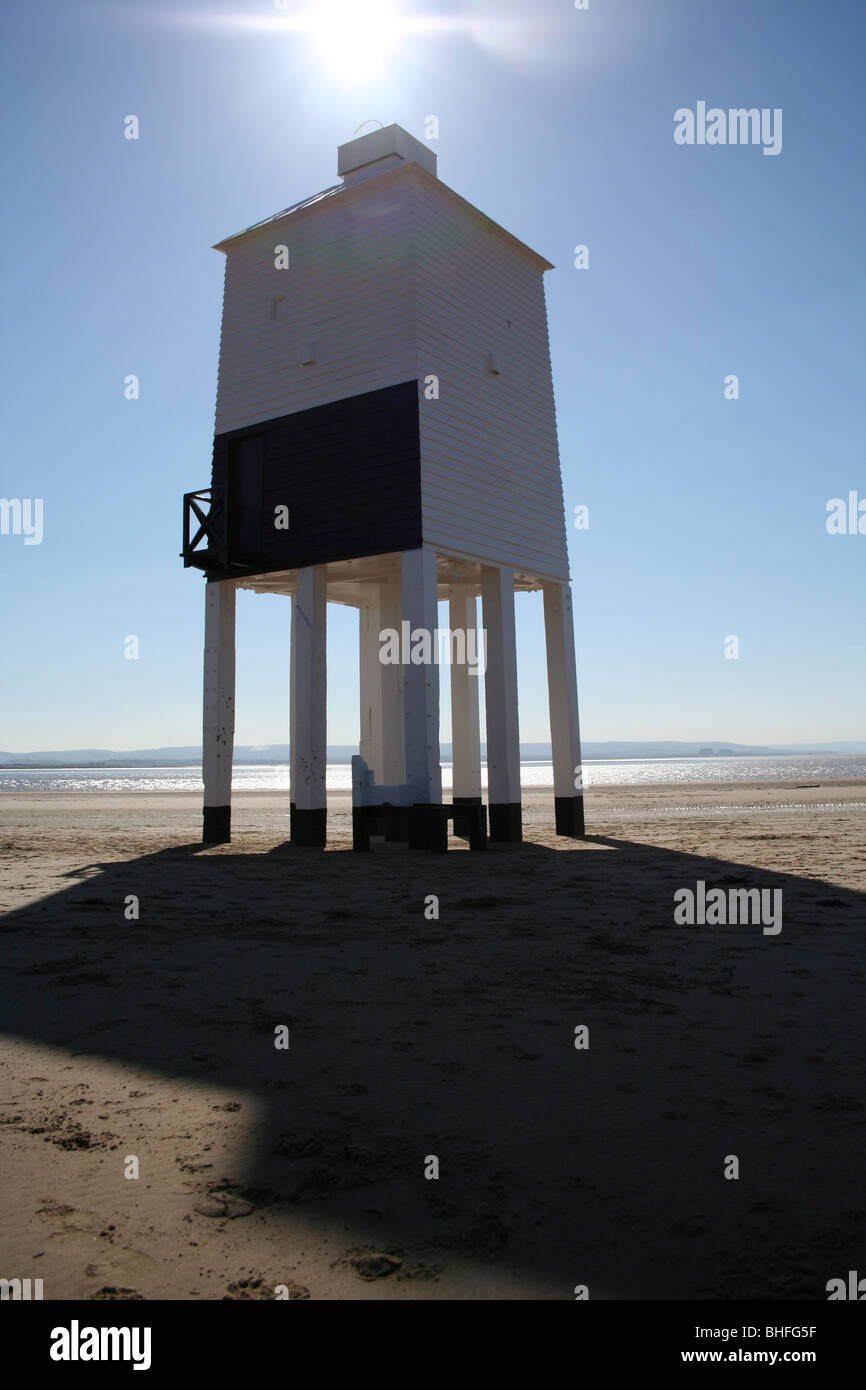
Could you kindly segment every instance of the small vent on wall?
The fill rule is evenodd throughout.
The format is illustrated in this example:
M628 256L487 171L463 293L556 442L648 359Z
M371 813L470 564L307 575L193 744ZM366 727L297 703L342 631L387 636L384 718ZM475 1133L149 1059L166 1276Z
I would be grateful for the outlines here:
M308 342L302 347L300 359L302 365L307 365L315 363L317 359L317 346L315 342Z
M498 357L494 353L490 352L487 356L486 363L486 368L487 372L493 375L499 375L501 370Z
M288 316L288 302L286 298L282 296L278 296L271 299L270 316L272 320L282 319Z

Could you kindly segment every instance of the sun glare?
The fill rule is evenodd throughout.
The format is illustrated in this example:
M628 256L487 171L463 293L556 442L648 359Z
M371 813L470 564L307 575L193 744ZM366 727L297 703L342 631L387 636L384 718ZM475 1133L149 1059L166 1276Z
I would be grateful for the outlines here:
M317 47L331 72L342 78L359 80L380 75L384 70L387 59L395 48L398 28L398 17L392 0L317 0L310 14L310 30Z

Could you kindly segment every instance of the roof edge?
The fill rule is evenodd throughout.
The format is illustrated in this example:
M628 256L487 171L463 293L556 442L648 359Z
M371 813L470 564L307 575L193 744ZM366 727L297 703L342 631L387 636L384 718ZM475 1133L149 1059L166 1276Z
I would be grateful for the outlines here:
M375 185L381 187L384 183L406 178L420 179L466 209L487 226L541 266L542 271L555 269L554 264L482 211L476 205L417 163L413 162L394 167L376 176ZM306 198L229 236L214 244L213 249L225 252L230 244L237 242L267 226L312 207L329 197L339 193L350 198L368 188L372 180L362 180L355 182L339 183Z

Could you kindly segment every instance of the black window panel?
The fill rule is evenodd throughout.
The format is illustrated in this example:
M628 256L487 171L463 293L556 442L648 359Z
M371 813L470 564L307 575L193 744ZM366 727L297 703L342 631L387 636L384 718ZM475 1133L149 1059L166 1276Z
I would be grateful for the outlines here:
M422 542L418 382L412 380L216 435L214 442L213 486L227 489L230 518L228 568L222 573L264 572L419 547ZM275 527L277 508L288 507L289 529Z
M247 556L254 557L260 555L262 546L262 518L264 479L265 435L259 434L235 439L231 445L229 467L229 520L230 552L239 558Z

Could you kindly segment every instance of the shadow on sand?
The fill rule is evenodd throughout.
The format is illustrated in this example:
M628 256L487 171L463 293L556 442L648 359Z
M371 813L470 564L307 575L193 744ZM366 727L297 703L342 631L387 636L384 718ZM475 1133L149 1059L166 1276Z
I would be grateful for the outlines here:
M279 847L266 854L186 846L77 871L62 892L4 917L4 1032L68 1049L76 1058L122 1059L179 1078L243 1089L264 1103L265 1120L250 1130L237 1188L276 1219L334 1222L386 1250L398 1248L431 1270L458 1256L561 1284L564 1299L582 1282L593 1297L824 1298L826 1281L864 1262L861 1157L864 1150L862 896L814 881L617 839L596 837L558 853L535 845L441 858L407 851L360 856ZM674 926L672 893L699 880L711 886L782 888L785 919L780 936L764 936L760 926ZM140 897L140 921L123 920L127 895ZM273 1048L278 1023L291 1029L290 1051ZM428 1154L440 1160L439 1181L423 1179ZM739 1181L723 1177L728 1154L740 1159ZM573 1046L576 1026L589 1027L589 1050ZM439 920L423 915L428 893L439 897Z

